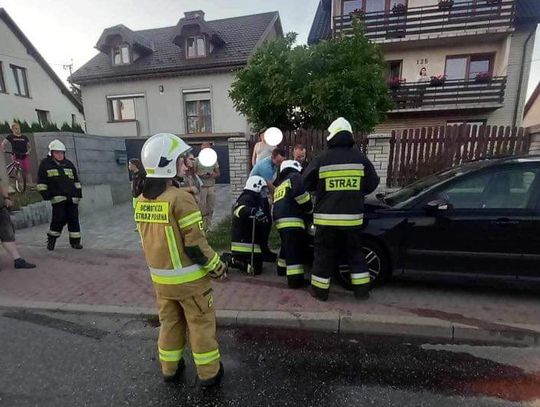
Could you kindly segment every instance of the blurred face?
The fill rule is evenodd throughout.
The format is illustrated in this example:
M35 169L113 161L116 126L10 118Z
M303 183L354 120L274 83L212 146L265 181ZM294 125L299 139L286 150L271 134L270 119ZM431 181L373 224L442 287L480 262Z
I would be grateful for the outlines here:
M426 68L422 68L421 70L421 74L422 76L426 76L427 72Z
M193 168L195 163L195 158L193 154L189 154L186 158L185 161L185 165L189 168Z
M130 162L128 165L128 167L129 171L134 172L138 171L137 170L137 167L133 164Z
M18 135L22 134L21 133L20 125L18 123L14 123L11 128L13 132L13 134Z
M301 162L305 161L306 157L306 149L300 149L298 148L294 150L294 160Z
M65 158L65 152L61 151L52 151L52 155L55 160L58 161L63 161Z
M201 145L201 149L210 148L212 147L212 144L208 142L203 143Z

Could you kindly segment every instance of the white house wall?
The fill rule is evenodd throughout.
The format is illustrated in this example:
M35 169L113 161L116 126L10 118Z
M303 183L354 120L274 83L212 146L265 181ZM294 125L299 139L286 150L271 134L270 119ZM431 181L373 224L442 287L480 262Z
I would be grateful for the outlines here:
M143 137L161 132L170 132L176 134L186 134L185 112L182 92L186 90L203 89L210 89L211 93L212 123L212 133L248 133L248 125L246 119L236 111L228 94L234 78L234 73L215 74L192 76L185 76L92 84L82 86L82 91L88 132L95 134L132 137L137 136ZM138 99L136 105L136 123L132 122L110 123L107 105L107 96L129 95L130 94L144 94L144 99ZM160 93L160 86L163 86L164 92Z
M69 98L64 95L56 84L32 56L28 54L25 47L12 32L2 20L0 20L0 60L2 64L2 70L8 93L0 93L0 121L11 121L15 119L25 120L30 123L39 121L35 109L50 111L50 121L59 125L66 121L70 125L74 113L78 123L83 124L83 116ZM15 96L11 78L12 72L9 64L17 65L26 69L30 97Z

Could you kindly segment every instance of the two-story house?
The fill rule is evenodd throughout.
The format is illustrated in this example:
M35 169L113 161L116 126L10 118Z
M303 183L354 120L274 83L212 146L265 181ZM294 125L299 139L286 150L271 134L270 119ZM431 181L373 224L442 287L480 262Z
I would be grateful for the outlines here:
M247 120L236 111L228 93L237 70L246 66L249 58L258 47L268 40L283 36L279 14L275 12L209 21L205 20L205 13L199 10L185 13L176 26L138 31L134 31L124 25L119 25L105 29L97 43L98 54L73 74L72 80L81 85L82 96L86 114L87 131L94 134L133 137L144 137L161 132L168 132L203 139L249 132Z
M380 46L387 62L387 81L395 104L386 121L378 126L377 131L386 132L395 129L463 123L497 125L521 125L537 24L540 20L540 1L536 0L321 0L307 41L311 43L351 33L355 17L364 24L366 37Z
M11 123L15 118L29 123L37 122L43 125L47 122L55 123L61 126L64 122L71 125L83 123L83 111L81 102L76 98L72 94L10 16L5 9L0 8L0 121L7 121Z

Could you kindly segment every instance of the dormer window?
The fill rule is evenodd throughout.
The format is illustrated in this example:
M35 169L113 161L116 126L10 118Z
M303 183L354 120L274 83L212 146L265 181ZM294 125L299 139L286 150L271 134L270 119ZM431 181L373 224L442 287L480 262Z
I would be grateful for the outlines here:
M186 39L186 54L187 58L198 58L207 56L206 45L206 41L204 36L191 36Z
M123 44L112 48L114 49L113 50L112 55L113 65L126 65L131 63L130 46L127 44Z

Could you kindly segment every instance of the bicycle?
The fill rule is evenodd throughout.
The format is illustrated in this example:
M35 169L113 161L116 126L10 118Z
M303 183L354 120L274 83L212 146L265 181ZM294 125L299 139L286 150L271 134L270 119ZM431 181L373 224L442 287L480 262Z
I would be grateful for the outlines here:
M21 164L18 159L14 158L13 161L6 166L6 169L9 179L13 181L16 191L20 193L25 192L27 184L26 183L26 175L22 168Z

